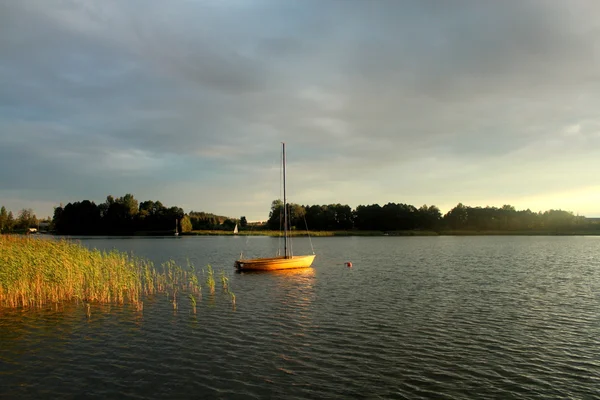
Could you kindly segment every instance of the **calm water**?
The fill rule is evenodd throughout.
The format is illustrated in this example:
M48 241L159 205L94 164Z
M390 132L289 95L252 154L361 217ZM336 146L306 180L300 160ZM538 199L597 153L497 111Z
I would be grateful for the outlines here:
M312 270L283 273L234 274L233 261L244 248L249 256L276 252L278 239L263 237L184 237L180 238L104 238L82 239L83 245L105 249L116 248L160 262L173 258L185 264L186 257L200 267L210 263L218 271L225 269L237 298L236 310L221 292L212 299L205 293L196 315L191 314L189 304L181 299L179 311L174 312L165 295L146 300L143 314L126 307L92 307L92 318L87 320L83 307L74 304L57 310L0 312L0 398L286 398L598 398L600 382L600 237L438 237L318 238L312 240L318 255ZM296 253L311 250L307 239L294 240ZM344 261L353 261L353 269L344 268Z

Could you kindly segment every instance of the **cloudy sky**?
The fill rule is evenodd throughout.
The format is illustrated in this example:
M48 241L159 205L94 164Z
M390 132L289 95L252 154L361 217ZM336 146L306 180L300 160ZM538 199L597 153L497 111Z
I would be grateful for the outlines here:
M0 0L0 203L15 212L31 206L39 217L52 215L54 205L87 199L102 203L108 195L133 194L139 200L161 200L165 205L253 220L267 219L270 202L279 196L280 142L287 142L289 201L304 204L363 204L384 203L436 204L444 213L457 204L501 206L507 204L535 211L560 208L588 216L600 216L600 5L597 1L375 0L172 0Z

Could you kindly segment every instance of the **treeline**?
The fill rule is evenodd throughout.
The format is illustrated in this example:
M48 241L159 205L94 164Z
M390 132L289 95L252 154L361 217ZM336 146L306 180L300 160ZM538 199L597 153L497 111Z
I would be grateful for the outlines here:
M600 230L600 223L564 210L551 210L543 212L533 212L529 210L517 210L508 204L501 207L469 207L461 203L443 215L438 207L424 205L418 208L412 205L400 203L361 205L353 209L348 205L337 204L321 205L301 205L292 203L287 205L291 229L324 231L351 230L380 231L384 232L417 230L438 231L577 231ZM154 233L159 234L197 230L233 230L237 223L240 230L249 229L266 229L279 230L282 226L283 203L280 199L272 202L268 221L264 224L249 224L244 216L238 219L202 212L191 211L187 214L179 207L166 207L159 201L144 201L140 203L130 193L122 197L107 196L106 202L96 205L93 201L85 200L55 207L53 219L38 220L31 209L22 209L16 218L4 206L0 207L0 233L23 232L31 228L39 228L43 225L59 234L77 235Z
M531 231L581 228L594 226L598 224L591 224L584 216L576 216L571 212L560 210L551 210L537 213L530 210L516 210L513 206L505 205L501 208L493 207L469 207L460 203L443 216L438 207L424 205L418 208L407 204L388 203L382 207L378 204L368 205L360 205L353 211L349 205L336 204L324 205L309 205L288 204L288 213L292 229L304 229L308 226L312 230L347 230L351 229L382 231L420 230L443 231L453 230L494 231ZM274 200L266 226L270 229L280 229L284 207L281 200Z
M79 202L69 203L65 206L56 207L52 221L52 228L55 233L69 235L107 235L145 233L166 234L177 232L188 232L192 230L232 230L238 222L243 226L247 223L244 216L239 220L209 213L192 211L186 215L181 207L166 207L159 201L144 201L140 203L130 193L124 196L117 198L109 195L104 203L96 205L93 201L85 200Z
M501 208L491 207L470 207L459 204L447 213L442 219L443 227L458 230L528 230L532 231L541 230L549 230L581 228L587 225L592 225L584 216L575 216L572 212L561 210L551 210L536 213L529 210L516 210L513 206L505 205Z
M49 223L49 219L38 219L31 208L23 209L20 210L16 218L14 217L13 213L4 206L0 206L0 234L5 233L14 233L27 231L30 228L39 229L40 225Z
M288 205L288 213L291 229L300 229L304 230L308 227L312 230L348 230L354 228L354 215L350 206L338 204L305 206L292 203ZM269 218L266 224L266 228L274 230L278 230L282 228L283 214L283 202L275 199L272 203Z
M55 233L72 235L119 234L132 234L136 232L174 232L177 227L178 232L191 230L190 218L186 219L183 210L179 207L166 207L159 201L144 201L140 203L130 193L118 198L109 195L104 203L97 205L92 201L86 200L79 202L69 203L65 206L55 207L52 223Z

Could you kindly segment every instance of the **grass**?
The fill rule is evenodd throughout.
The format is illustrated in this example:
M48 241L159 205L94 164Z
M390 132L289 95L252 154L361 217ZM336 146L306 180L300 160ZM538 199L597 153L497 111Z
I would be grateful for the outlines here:
M188 270L184 269L171 260L163 264L159 272L151 262L116 251L90 250L77 243L63 239L59 240L51 240L9 235L0 235L0 307L16 308L41 307L50 304L72 301L82 302L86 308L86 315L90 317L90 303L123 304L131 304L139 311L143 310L143 297L157 293L164 293L172 302L173 308L177 309L177 294L187 292L195 312L196 307L196 297L201 298L201 287L198 273L193 265L188 263ZM209 265L206 283L212 295L214 293L214 273ZM223 271L221 277L226 279Z

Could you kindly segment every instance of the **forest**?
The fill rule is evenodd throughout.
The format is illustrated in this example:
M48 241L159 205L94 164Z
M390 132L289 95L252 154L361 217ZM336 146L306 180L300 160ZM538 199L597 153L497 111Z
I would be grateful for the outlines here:
M460 203L443 216L438 207L424 205L418 208L412 205L397 203L388 203L383 206L378 204L360 205L353 210L347 205L336 204L304 206L296 204L288 204L288 211L293 229L304 229L308 226L312 230L347 230L351 229L388 232L397 231L422 230L439 232L444 231L536 231L585 229L600 228L598 224L581 216L576 216L571 212L560 210L551 210L537 213L530 210L517 210L508 204L501 207L470 207ZM270 229L279 229L283 207L282 202L276 199L272 204L267 224Z
M438 207L424 205L418 208L412 205L399 203L360 205L353 209L348 205L337 204L321 205L302 205L291 203L287 205L291 229L296 230L327 231L377 231L384 232L407 231L428 231L441 233L464 232L545 232L558 231L567 233L572 231L585 232L600 231L600 223L594 219L588 219L563 210L550 210L543 212L534 212L530 210L517 210L508 204L501 207L472 207L459 204L443 215ZM96 205L93 201L85 200L56 207L51 221L38 220L31 209L22 209L16 218L4 207L0 207L0 233L21 232L33 227L39 227L41 221L51 222L49 229L58 234L80 235L169 234L176 230L183 233L201 230L215 230L232 231L237 223L240 230L279 230L282 225L283 204L281 200L274 200L271 204L268 220L264 223L249 224L245 217L236 218L221 216L212 213L191 211L187 214L178 206L167 207L160 202L151 200L139 202L130 194L120 197L107 196L106 202Z
M80 202L69 203L65 206L55 207L53 221L53 230L59 234L82 235L92 235L96 234L111 235L132 234L136 232L161 232L174 231L176 226L180 232L186 224L184 211L178 207L166 207L159 201L144 201L139 203L130 193L118 198L107 196L106 201L98 205L86 199Z
M157 234L157 235L174 233L175 231L185 233L194 230L232 229L239 220L235 220L209 213L192 211L188 214L184 213L183 209L177 206L167 207L160 202L150 200L139 202L130 193L122 197L116 198L109 195L104 203L97 205L93 201L86 200L69 204L55 208L52 224L53 231L58 234L81 235L91 235L100 234L104 235ZM246 221L243 216L241 222Z

